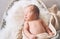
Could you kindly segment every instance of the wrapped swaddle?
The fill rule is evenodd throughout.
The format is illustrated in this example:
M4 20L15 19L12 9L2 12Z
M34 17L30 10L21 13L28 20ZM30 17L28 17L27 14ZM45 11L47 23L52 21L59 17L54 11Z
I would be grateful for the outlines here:
M52 24L50 22L49 26L50 30L55 34L51 36L47 33L43 33L39 34L36 35L37 39L50 39L54 37L55 35L56 37L56 31ZM23 38L21 39L30 39L23 33L22 32Z

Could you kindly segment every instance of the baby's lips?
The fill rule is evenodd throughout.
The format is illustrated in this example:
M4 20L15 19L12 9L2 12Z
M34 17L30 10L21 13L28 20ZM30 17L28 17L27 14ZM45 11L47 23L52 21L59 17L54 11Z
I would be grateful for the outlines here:
M25 15L24 18L27 18Z

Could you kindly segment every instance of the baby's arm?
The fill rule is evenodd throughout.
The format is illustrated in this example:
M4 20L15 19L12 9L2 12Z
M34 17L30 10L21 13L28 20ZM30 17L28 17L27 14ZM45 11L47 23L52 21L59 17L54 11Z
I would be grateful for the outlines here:
M24 24L24 28L23 31L24 29L24 34L30 39L35 39L35 36L29 32L29 27L28 22L25 22Z
M29 26L27 22L25 22L24 25L24 29L23 30L25 31L23 31L26 36L29 37L30 37L31 33L30 35L29 28Z
M45 23L42 19L42 23L44 27L49 35L53 35L53 33Z

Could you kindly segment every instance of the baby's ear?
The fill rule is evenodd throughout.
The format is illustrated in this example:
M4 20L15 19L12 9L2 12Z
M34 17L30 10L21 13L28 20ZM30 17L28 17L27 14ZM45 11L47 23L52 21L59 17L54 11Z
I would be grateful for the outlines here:
M49 12L57 13L58 9L56 4L55 3L52 7L48 8Z

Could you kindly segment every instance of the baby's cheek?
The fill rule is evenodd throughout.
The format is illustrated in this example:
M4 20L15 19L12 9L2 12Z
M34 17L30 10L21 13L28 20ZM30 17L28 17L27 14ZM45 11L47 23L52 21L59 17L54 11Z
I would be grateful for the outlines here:
M32 15L27 15L27 18L30 18L31 16Z

